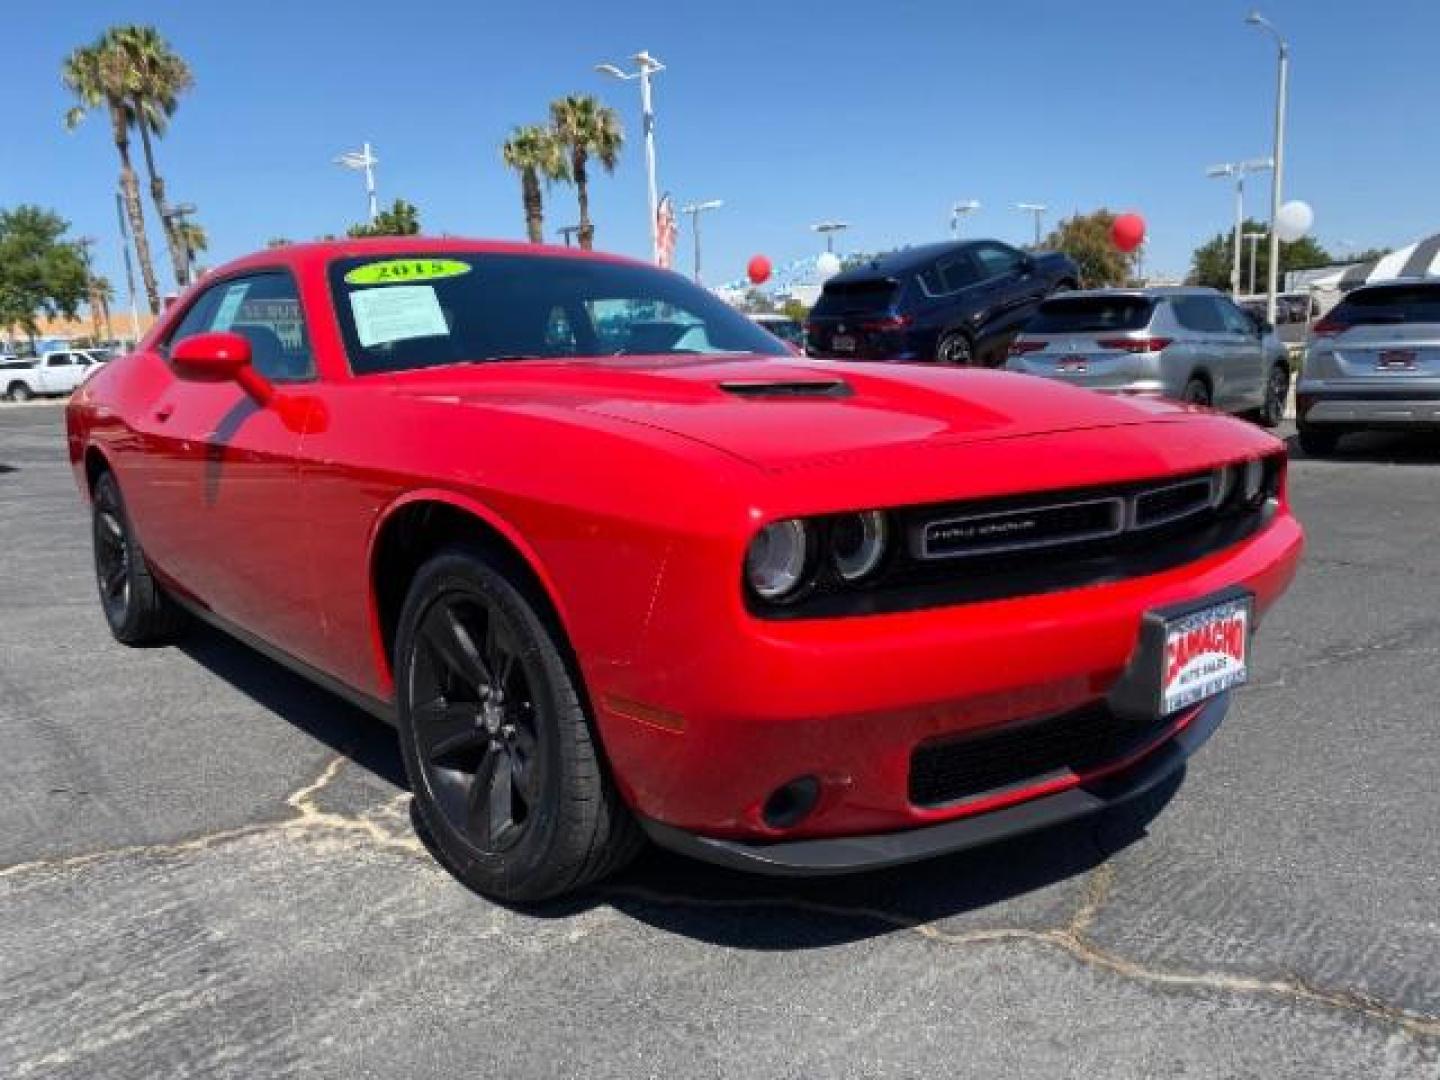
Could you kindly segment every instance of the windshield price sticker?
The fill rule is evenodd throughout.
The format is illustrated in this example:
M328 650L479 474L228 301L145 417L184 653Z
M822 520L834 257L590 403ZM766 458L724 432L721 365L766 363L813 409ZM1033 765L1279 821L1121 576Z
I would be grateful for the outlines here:
M349 297L360 344L366 348L415 338L447 336L449 328L433 287L422 285L406 285L391 288L353 292Z
M344 279L348 285L381 285L418 282L459 276L470 272L471 266L467 263L456 260L431 258L427 259L394 259L362 265L347 272Z

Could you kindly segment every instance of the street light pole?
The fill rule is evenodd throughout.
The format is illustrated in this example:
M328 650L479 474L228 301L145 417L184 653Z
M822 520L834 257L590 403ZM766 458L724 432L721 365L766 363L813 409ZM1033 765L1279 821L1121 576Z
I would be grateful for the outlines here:
M366 185L369 223L373 225L377 217L378 210L374 168L379 162L367 140L362 146L362 150L346 152L333 159L334 163L353 170L363 171Z
M1266 234L1262 232L1248 232L1244 234L1244 239L1249 242L1250 249L1249 258L1249 278L1250 284L1249 295L1254 296L1256 287L1256 255L1259 240L1265 238Z
M960 220L964 215L978 211L982 207L978 200L972 199L960 202L956 202L952 207L950 222L950 229L952 238L958 238Z
M572 238L579 233L579 226L565 226L557 229L557 234L564 239L566 247L572 247Z
M180 234L180 242L176 249L180 259L177 268L177 285L181 290L189 286L194 263L194 252L191 245L189 232L185 218L196 213L197 209L194 204L185 203L173 206L166 205L161 212L164 219L174 223L174 227Z
M139 335L138 307L134 272L130 249L130 242L121 194L117 191L115 196L120 236L125 268L127 288L130 303L131 343L132 348L138 343Z
M1038 249L1041 245L1043 216L1048 209L1048 205L1035 203L1017 203L1015 208L1020 211L1032 214L1034 218L1034 248Z
M666 69L663 63L642 50L630 59L638 65L635 72L625 72L614 64L606 63L596 65L595 71L623 81L639 80L640 86L643 130L646 159L649 217L649 227L652 244L652 260L658 263L660 259L658 225L658 191L656 173L654 134L655 125L650 76Z
M1282 199L1285 129L1289 59L1289 45L1272 24L1257 11L1252 10L1246 18L1246 23L1266 31L1274 38L1278 49L1278 61L1272 182L1271 213L1269 236L1269 265L1267 269L1267 320L1274 324L1276 315L1280 257L1278 232L1276 227Z
M825 236L826 242L826 251L830 253L834 252L834 234L849 228L848 223L837 221L822 221L811 226L812 230Z
M1244 215L1244 182L1246 175L1274 167L1271 160L1258 158L1239 162L1226 163L1212 166L1205 172L1207 176L1213 178L1234 177L1236 181L1235 217L1231 282L1232 294L1240 295L1242 238Z
M724 205L723 200L716 199L703 202L692 203L682 208L682 212L690 215L692 225L693 247L693 274L696 284L701 283L702 279L700 216L703 212L720 208Z

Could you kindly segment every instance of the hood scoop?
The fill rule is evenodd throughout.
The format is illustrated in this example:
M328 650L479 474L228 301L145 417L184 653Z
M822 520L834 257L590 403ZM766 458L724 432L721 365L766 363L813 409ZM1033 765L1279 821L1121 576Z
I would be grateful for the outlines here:
M809 379L767 380L756 379L725 381L718 384L719 389L734 396L747 399L818 399L851 397L854 392L850 384L842 379Z

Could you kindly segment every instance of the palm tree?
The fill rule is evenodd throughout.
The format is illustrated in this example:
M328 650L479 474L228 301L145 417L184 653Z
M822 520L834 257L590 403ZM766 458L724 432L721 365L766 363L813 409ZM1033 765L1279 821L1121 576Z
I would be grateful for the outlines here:
M121 162L120 186L151 313L159 314L160 296L145 229L143 210L137 180L129 155L130 129L135 123L132 101L132 79L126 57L107 33L91 45L76 48L62 63L62 80L81 103L66 112L65 123L70 130L77 126L91 109L105 108L111 121L112 135Z
M579 244L585 250L593 247L594 226L589 217L587 162L593 156L608 173L613 173L623 141L623 133L617 113L590 95L571 95L551 103L550 109L551 120L556 139L570 152L572 178L577 190L579 210Z
M570 179L570 170L566 159L565 150L552 131L540 125L529 125L515 128L510 138L501 146L501 156L506 166L518 172L521 178L522 200L528 236L531 243L543 243L543 209L540 179L544 178L547 184Z
M126 25L112 28L104 35L125 58L129 73L131 111L141 138L152 199L164 230L177 286L188 285L189 260L184 256L179 219L167 215L165 183L156 170L151 137L162 138L178 105L178 98L193 86L193 76L186 62L171 49L168 43L152 26Z
M87 283L88 297L93 335L96 342L112 339L111 321L109 306L114 298L114 289L108 279L101 275L90 274Z

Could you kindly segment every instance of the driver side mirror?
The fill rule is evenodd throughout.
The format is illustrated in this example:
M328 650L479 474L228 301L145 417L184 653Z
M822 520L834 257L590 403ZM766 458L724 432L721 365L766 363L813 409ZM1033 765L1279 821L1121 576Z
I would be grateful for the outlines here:
M272 384L253 367L250 342L243 336L229 332L208 332L186 337L171 350L170 359L178 374L194 381L234 381L261 405L267 404L275 393Z

